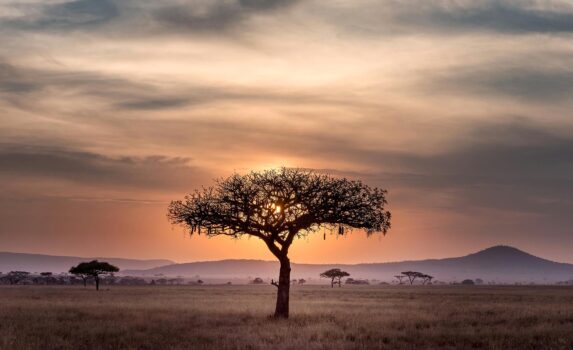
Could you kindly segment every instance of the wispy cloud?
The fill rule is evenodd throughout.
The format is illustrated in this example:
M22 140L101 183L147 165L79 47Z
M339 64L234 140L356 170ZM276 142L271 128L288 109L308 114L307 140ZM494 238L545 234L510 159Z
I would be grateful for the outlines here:
M86 186L93 188L123 190L138 189L144 191L151 190L171 191L176 190L183 191L188 183L199 180L203 181L208 176L208 172L193 166L189 158L157 156L136 157L132 156L113 157L90 152L63 149L59 148L15 145L5 145L0 145L0 177L4 179L2 187L5 187L7 183L28 182L35 179L39 181L54 181Z
M171 0L162 2L123 0L75 0L63 2L39 2L16 6L18 15L11 16L4 21L0 28L28 31L70 31L97 32L130 37L142 35L164 34L169 35L174 34L179 35L183 33L199 35L232 31L247 25L252 16L271 13L293 6L299 0L233 0L229 1L223 0L207 1L203 0L183 1ZM138 31L128 30L135 27Z
M430 73L420 84L428 92L482 97L495 99L500 98L517 98L523 103L540 103L571 102L570 98L573 93L573 67L567 64L573 59L573 52L553 64L547 64L551 59L545 58L546 65L541 66L527 60L519 61L509 64L502 62L489 66L482 65L461 67L434 74Z
M371 1L367 3L334 2L324 6L322 14L318 14L323 3L314 7L319 18L338 28L358 35L439 34L447 34L454 35L477 31L482 32L513 34L542 33L569 33L573 31L573 5L564 1L534 1L488 0L477 1L465 0L432 0L423 2L412 0L391 0L387 1Z

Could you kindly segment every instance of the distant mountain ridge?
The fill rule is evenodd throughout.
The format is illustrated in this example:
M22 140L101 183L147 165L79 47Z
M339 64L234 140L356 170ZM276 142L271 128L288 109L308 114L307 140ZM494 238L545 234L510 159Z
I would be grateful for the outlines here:
M433 276L438 280L447 282L454 281L460 281L467 278L480 278L487 282L506 283L513 283L517 282L554 283L560 281L573 279L573 264L555 262L532 255L513 247L505 246L496 246L465 256L452 258L382 263L348 264L291 264L293 278L317 279L320 273L331 268L340 268L350 273L352 277L357 278L377 279L384 281L391 281L395 275L408 270L419 271ZM246 279L250 277L276 278L279 266L276 261L248 260L221 260L175 264L143 270L130 270L123 273L144 276L173 276L194 277L199 276L204 279Z
M57 256L41 254L18 253L6 252L0 252L0 271L5 273L10 271L17 270L32 272L52 272L54 273L67 272L71 266L76 265L80 262L93 260L95 259L108 262L119 267L120 270L129 269L148 269L160 266L171 265L175 263L169 260L163 259L143 260L118 258Z
M303 278L313 281L319 281L319 274L330 268L340 268L350 273L353 278L376 279L382 281L391 281L395 275L408 270L419 271L434 276L436 280L447 282L458 281L468 278L480 278L487 282L506 283L522 282L551 283L573 279L573 264L559 263L538 257L509 246L496 246L462 257L381 263L341 264L304 264L292 263L292 278ZM95 259L107 261L120 267L120 274L152 277L156 276L185 277L219 280L230 280L247 282L249 278L260 277L267 279L276 278L279 266L277 261L249 260L229 260L194 262L177 264L166 259L145 260L114 258L100 258L57 256L35 254L0 252L0 272L8 272L14 270L22 270L32 272L66 272L71 266L83 261Z

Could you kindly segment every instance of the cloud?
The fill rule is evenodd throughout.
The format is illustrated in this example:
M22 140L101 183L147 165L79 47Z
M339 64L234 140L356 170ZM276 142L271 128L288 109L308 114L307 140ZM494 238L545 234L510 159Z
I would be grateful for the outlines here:
M82 31L92 31L102 30L102 33L124 36L130 36L146 34L179 34L183 32L200 34L209 33L220 33L247 23L252 16L276 11L294 5L299 0L203 0L181 1L174 0L158 2L133 0L74 0L53 4L40 2L26 6L19 6L23 15L6 19L0 27L22 30L40 31L44 30L59 31L67 30Z
M273 11L293 5L297 0L240 0L236 1L210 1L204 2L198 1L191 4L169 4L152 12L152 17L156 20L158 25L164 27L178 30L206 32L220 32L234 27L248 20L249 17L255 14Z
M92 102L102 102L109 108L124 110L151 110L175 108L193 104L206 103L225 98L240 97L238 93L233 93L207 86L191 86L184 88L167 88L140 80L132 80L99 72L77 71L66 69L41 69L29 68L10 64L0 59L0 96L4 96L5 100L26 109L33 108L34 104L57 92L60 97L62 94L71 95L75 98L87 97L92 98Z
M103 189L127 190L134 189L145 191L171 191L175 190L184 191L190 190L189 186L197 181L203 181L209 177L208 172L192 165L190 158L155 156L135 157L131 156L115 157L90 152L43 146L29 146L0 144L0 177L8 178L8 183L14 183L26 182L30 179L55 181Z
M0 79L2 83L0 87L0 95L4 96L6 101L24 105L28 103L32 106L38 97L57 93L61 96L62 92L73 95L87 95L93 97L103 97L119 99L127 99L145 91L149 90L149 86L143 83L131 81L95 72L85 72L69 70L56 70L29 68L11 64L4 60L0 59Z
M422 2L414 0L389 0L387 1L373 1L367 4L361 3L330 4L328 5L318 4L315 8L316 15L326 22L336 27L359 35L392 34L413 34L443 33L456 34L470 31L495 32L514 34L541 33L568 33L573 32L573 6L563 1L552 1L485 0L481 1L467 0L431 0ZM320 16L319 11L325 14Z
M41 69L12 64L0 56L0 96L3 100L0 105L7 104L26 110L36 110L45 108L37 105L51 99L59 99L63 96L71 96L66 100L68 111L78 105L84 108L99 108L100 113L140 111L177 110L208 104L239 102L256 104L267 103L278 106L283 105L311 105L350 106L373 105L369 102L358 101L350 96L332 92L324 92L313 89L297 89L273 86L249 86L230 84L220 85L197 82L161 84L153 80L149 81L94 71L77 71L69 68ZM85 107L80 103L81 99L89 99L89 106Z
M475 96L485 96L489 98L506 97L512 97L528 103L553 103L559 101L569 102L573 93L573 69L566 64L552 66L548 65L533 67L525 67L526 62L516 61L513 66L507 66L502 61L492 65L466 66L462 68L433 74L429 73L423 81L418 83L418 87L423 88L426 93L441 94L451 94ZM569 55L569 61L573 59L573 55Z
M488 31L494 31L512 33L524 33L535 32L539 33L558 32L573 32L573 6L550 6L559 4L561 2L555 1L538 2L537 4L548 4L549 6L533 6L537 3L533 1L490 0L486 1L430 1L430 5L421 6L422 11L416 11L412 8L414 1L402 2L402 8L398 12L396 20L404 23L415 24L429 28L444 30L473 30L478 29Z
M416 195L408 200L415 206L442 206L451 211L469 213L477 208L495 209L518 212L561 216L573 209L573 138L570 133L557 134L525 119L516 119L511 122L488 123L474 126L465 138L467 142L435 154L429 154L376 151L367 152L359 149L339 149L335 152L360 164L372 164L372 172L360 174L349 172L350 176L362 178L375 184L399 192L414 191ZM433 202L435 198L445 195L450 199L446 204Z
M5 27L23 30L75 30L82 29L87 30L99 27L108 23L120 16L120 12L116 3L114 0L74 0L55 4L47 2L32 3L17 7L22 11L20 16L5 20L3 24L0 24L0 28Z
M74 0L61 3L39 2L16 6L11 6L21 15L7 17L0 25L0 29L32 31L83 31L116 37L129 37L159 35L223 35L242 36L246 30L264 36L271 22L253 23L253 19L260 16L275 17L275 24L285 21L297 26L303 23L326 23L338 32L346 32L365 37L385 35L442 33L453 34L477 31L513 34L542 33L573 33L573 6L564 1L552 0L541 1L499 0L430 0L422 2L414 0L396 0L353 2L329 2L304 0L197 0L187 1L171 0L159 2L134 0ZM300 6L299 11L290 11L295 5Z

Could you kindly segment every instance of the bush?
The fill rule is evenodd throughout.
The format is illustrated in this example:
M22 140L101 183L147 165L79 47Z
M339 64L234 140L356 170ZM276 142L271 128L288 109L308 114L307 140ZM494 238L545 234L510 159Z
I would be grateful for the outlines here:
M368 280L362 280L358 279L348 278L345 283L347 284L360 285L368 285L370 284Z

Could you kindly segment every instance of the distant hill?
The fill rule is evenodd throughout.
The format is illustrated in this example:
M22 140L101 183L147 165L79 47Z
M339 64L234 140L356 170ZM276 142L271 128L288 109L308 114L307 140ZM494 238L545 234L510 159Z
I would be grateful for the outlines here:
M80 262L85 261L89 261L95 259L108 262L119 267L120 270L129 269L148 269L160 266L175 264L171 261L162 259L156 260L140 260L116 258L101 258L81 257L59 256L36 254L0 252L0 272L4 273L15 270L19 270L31 272L52 272L56 273L63 272L67 272L71 266L76 265Z
M465 256L453 258L366 264L292 264L292 278L303 278L318 281L320 273L328 269L337 267L346 270L355 278L377 279L383 281L391 281L395 275L403 271L411 270L418 271L435 276L436 280L448 282L453 281L460 281L467 278L475 279L480 278L487 282L506 283L513 283L518 282L553 283L558 281L569 280L573 278L573 264L559 263L537 257L512 247L506 246L496 246ZM202 278L221 279L245 279L249 277L276 278L279 266L277 262L257 260L223 260L166 265L149 269L123 271L127 274L146 276L155 276L159 275L191 277L198 276Z

